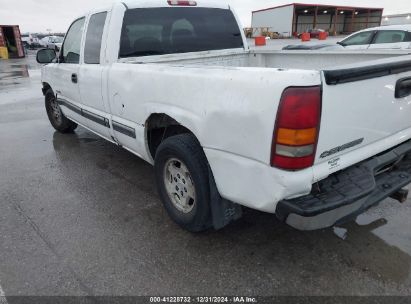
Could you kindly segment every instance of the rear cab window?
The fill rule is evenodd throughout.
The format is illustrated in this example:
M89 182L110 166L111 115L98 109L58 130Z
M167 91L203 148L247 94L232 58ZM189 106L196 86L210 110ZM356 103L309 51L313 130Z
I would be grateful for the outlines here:
M232 12L226 9L178 7L179 8L145 8L131 9L126 12L123 20L119 58L159 55L227 49L235 49L244 47L241 33L236 20Z

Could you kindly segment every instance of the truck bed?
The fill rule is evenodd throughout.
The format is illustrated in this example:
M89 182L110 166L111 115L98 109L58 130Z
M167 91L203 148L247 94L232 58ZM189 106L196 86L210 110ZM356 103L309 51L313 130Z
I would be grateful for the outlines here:
M407 55L411 55L411 50L398 50L394 51L390 50L362 51L342 51L328 52L310 51L306 52L296 51L288 51L262 50L254 49L250 51L236 50L238 51L229 51L225 50L208 52L164 55L160 56L140 57L121 59L121 62L138 63L153 63L179 65L188 66L188 65L205 66L237 67L264 68L281 68L311 70L316 70L331 69L337 66L341 66L349 64L362 63L375 60Z
M206 74L224 81L224 74L219 69L230 70L239 77L248 78L250 83L257 81L256 77L260 78L260 84L266 82L265 77L276 77L280 82L287 78L294 86L299 86L295 77L299 74L306 81L316 79L318 85L322 83L322 114L321 125L312 182L319 181L336 172L403 142L411 138L411 125L407 119L411 114L409 96L404 98L395 98L395 88L401 79L407 79L411 76L409 64L411 60L409 51L341 52L309 52L252 50L248 52L240 51L225 51L159 56L155 58L129 58L120 62L139 63L151 63L169 65L169 67L187 69L188 74L197 75L203 67L213 68ZM263 70L277 71L277 74L261 74ZM271 103L275 109L278 105L273 97ZM397 70L398 66L406 65L406 70ZM375 74L374 70L377 66L383 70ZM339 80L337 75L344 76L345 80ZM280 86L288 86L284 83L276 83ZM275 86L271 85L274 91Z

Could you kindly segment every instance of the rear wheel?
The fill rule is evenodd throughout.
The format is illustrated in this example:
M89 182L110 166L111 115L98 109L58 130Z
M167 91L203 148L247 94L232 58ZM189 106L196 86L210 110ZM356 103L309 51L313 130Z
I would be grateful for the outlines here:
M54 128L58 131L62 133L71 133L76 129L78 125L70 120L63 114L52 89L48 89L45 95L45 105L48 117L50 122Z
M208 166L205 154L199 143L193 135L189 134L181 134L169 138L163 141L156 152L155 163L155 174L160 196L163 203L168 213L173 220L183 228L192 232L198 232L206 230L211 227L211 215L209 185Z

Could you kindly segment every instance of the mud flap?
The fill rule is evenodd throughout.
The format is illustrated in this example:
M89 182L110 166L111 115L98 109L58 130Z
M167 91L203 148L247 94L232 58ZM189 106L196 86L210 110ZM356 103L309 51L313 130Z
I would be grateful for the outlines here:
M217 188L214 178L213 174L210 167L208 167L209 175L210 197L210 202L212 214L212 224L215 230L219 230L223 228L232 222L237 220L242 217L242 207L239 205L227 200L223 199L220 195Z

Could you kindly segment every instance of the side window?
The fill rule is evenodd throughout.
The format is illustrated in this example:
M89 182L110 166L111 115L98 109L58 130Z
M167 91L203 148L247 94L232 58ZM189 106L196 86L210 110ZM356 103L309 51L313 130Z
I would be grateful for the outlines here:
M82 18L75 21L70 27L68 32L67 32L65 40L63 45L61 54L60 59L60 63L66 63L79 64L80 55L81 41L85 19L86 18Z
M347 46L356 45L365 45L370 44L375 32L371 31L367 31L365 32L359 33L342 41L343 45Z
M84 54L84 62L87 64L100 64L100 56L102 40L103 32L107 14L107 12L101 12L103 13L98 13L91 16L88 26L86 37L85 47Z
M378 44L395 43L399 43L407 41L407 33L404 31L381 31L377 33L377 35L374 44Z

